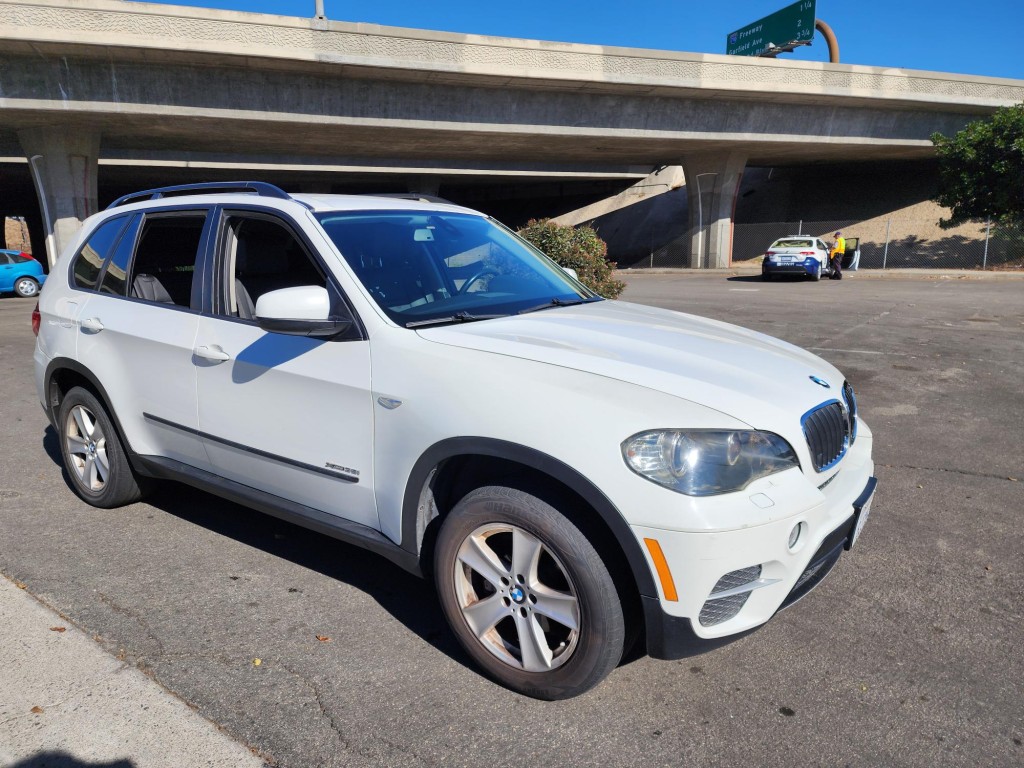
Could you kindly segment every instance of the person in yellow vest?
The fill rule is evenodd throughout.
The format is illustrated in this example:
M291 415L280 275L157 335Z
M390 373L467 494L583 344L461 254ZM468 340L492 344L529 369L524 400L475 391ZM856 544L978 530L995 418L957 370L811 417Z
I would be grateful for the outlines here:
M830 257L831 271L831 279L842 280L842 263L845 252L845 240L842 236L841 231L836 231L834 236L835 240L832 246Z

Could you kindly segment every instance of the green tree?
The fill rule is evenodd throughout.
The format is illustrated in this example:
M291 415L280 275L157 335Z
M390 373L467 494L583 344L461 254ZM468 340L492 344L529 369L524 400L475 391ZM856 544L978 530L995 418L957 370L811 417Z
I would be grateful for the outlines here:
M614 299L625 289L625 283L614 277L615 264L607 260L607 245L590 226L575 227L557 224L549 219L529 221L525 227L519 230L518 234L536 247L561 266L574 269L583 284L605 298Z
M943 228L953 227L970 220L990 218L999 223L1009 225L1024 225L1024 104L999 109L990 118L973 121L951 138L938 133L931 137L937 151L940 171L939 194L934 200L952 211L951 216L939 222Z

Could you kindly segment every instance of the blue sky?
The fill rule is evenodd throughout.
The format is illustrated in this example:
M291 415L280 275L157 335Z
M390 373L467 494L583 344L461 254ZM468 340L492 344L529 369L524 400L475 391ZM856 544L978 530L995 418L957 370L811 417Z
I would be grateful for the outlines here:
M367 3L348 0L325 0L326 15L334 20L503 36L708 53L724 53L726 34L789 4L792 0L653 0L596 4L591 0L520 0L511 4L473 0L375 0ZM1024 79L1024 55L1019 42L1024 26L1024 0L817 0L817 16L833 27L839 42L842 63L917 69ZM309 17L314 14L315 0L176 0L175 4ZM782 56L799 60L828 61L827 47L819 33L813 45Z

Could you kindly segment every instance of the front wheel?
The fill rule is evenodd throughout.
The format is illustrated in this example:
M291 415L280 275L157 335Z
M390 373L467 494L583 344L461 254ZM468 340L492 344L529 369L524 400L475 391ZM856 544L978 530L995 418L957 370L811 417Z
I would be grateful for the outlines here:
M434 560L434 574L442 608L458 640L473 658L494 680L531 697L551 700L571 698L593 687L611 672L622 657L625 634L623 613L613 581L602 559L583 533L567 518L540 498L516 489L495 486L476 489L461 500L447 516L439 532Z
M25 298L29 298L38 294L40 287L39 283L31 277L22 277L15 282L14 291L18 296Z

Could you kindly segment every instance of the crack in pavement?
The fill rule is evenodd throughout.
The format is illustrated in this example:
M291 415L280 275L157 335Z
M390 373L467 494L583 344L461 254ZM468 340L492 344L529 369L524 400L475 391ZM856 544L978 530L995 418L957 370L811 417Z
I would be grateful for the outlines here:
M310 691L320 711L344 749L351 753L376 762L378 758L369 751L360 747L345 736L341 728L329 710L318 687L305 676L287 664L279 661L277 665L293 676ZM435 768L439 764L412 751L407 745L396 744L385 738L378 736L377 741L388 746L397 752L409 755L423 765Z
M897 302L887 309L871 317L856 325L846 328L841 332L835 336L831 336L821 340L822 344L832 343L836 339L844 337L868 325L870 325L884 318L892 313L901 304Z
M358 749L344 734L332 715L328 710L318 687L309 680L302 674L293 669L287 664L283 662L278 662L279 666L294 677L310 691L322 715L327 721L330 727L343 747L349 751L367 758L372 756Z
M124 607L102 592L97 592L99 599L116 613L124 616L136 622L157 646L156 655L164 655L164 645L156 633L146 620L141 617L138 613L129 608Z

